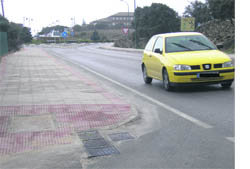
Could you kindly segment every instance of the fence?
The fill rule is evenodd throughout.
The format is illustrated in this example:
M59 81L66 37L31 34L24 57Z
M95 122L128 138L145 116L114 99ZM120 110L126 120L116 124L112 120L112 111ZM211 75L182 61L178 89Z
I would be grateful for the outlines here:
M0 59L1 61L1 57L6 54L8 53L8 48L7 33L5 32L0 32Z

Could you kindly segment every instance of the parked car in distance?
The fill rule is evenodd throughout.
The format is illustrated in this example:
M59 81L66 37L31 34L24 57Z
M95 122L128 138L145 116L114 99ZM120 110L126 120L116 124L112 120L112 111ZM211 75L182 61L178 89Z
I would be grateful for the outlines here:
M221 84L222 87L226 88L230 88L234 79L234 73L235 69L229 56L219 50L207 37L200 33L194 32L179 32L175 33L169 33L154 35L148 42L143 53L141 68L142 68L143 77L145 84L150 84L153 79L163 80L163 87L168 90L175 86L200 85L215 84Z

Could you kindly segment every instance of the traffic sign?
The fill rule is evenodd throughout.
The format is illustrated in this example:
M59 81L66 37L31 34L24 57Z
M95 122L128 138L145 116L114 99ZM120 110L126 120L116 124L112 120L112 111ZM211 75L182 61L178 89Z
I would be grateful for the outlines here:
M64 32L60 35L64 38L66 38L68 36L67 32Z
M128 34L129 29L127 28L122 28L122 32L125 34Z
M181 18L181 31L194 31L195 29L195 18L193 17L189 17L187 18Z

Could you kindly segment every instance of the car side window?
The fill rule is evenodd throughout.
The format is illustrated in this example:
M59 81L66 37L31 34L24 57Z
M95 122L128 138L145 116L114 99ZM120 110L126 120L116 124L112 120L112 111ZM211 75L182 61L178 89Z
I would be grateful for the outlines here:
M162 54L163 52L163 38L162 37L158 37L154 46L153 51L153 52Z
M153 48L155 41L156 37L154 35L148 42L145 48L145 50L150 51L154 50L153 49Z

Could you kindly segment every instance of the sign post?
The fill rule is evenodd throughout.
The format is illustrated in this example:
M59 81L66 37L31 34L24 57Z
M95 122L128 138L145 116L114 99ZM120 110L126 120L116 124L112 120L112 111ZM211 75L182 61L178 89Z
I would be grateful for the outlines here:
M181 18L181 31L194 31L195 29L195 18L193 17L189 17L187 18Z
M65 40L68 35L68 34L65 30L63 33L62 31L61 37L65 38L64 39L64 43L65 41Z

